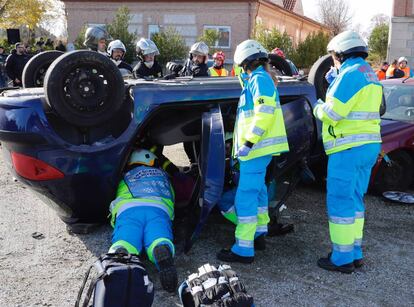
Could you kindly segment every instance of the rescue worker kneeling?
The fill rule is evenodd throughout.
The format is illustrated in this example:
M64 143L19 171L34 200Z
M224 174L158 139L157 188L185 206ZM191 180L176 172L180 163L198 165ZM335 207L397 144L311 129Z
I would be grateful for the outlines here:
M234 62L242 67L244 72L248 74L248 78L242 78L244 83L238 106L233 141L233 157L239 159L240 169L240 177L235 198L234 210L237 223L235 234L235 243L230 250L224 249L218 253L217 258L223 261L232 262L251 263L254 259L254 239L266 234L269 217L267 213L268 205L267 187L265 183L266 168L274 156L289 150L283 116L278 93L273 81L266 69L268 60L268 53L261 44L253 40L246 40L237 46L234 57Z
M109 252L126 252L137 255L145 248L149 260L154 263L159 271L161 284L164 289L170 292L175 291L177 284L177 274L173 259L175 248L173 243L172 222L174 215L174 192L168 176L157 164L157 157L149 150L137 149L132 154L128 163L128 169L118 186L117 197L110 205L111 219L111 224L114 228L112 239L112 245Z

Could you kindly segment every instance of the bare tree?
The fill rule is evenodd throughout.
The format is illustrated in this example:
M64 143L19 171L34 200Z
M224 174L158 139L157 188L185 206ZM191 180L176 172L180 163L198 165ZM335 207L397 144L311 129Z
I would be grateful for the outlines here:
M348 3L344 0L319 0L318 4L319 8L319 15L321 22L328 26L331 30L331 35L336 35L342 32L347 29L350 24L352 17Z

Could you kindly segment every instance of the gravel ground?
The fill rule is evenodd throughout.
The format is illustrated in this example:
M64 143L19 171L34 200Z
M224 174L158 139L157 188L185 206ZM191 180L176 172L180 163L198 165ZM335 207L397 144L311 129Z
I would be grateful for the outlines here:
M257 306L414 306L413 280L414 274L414 207L392 205L372 196L366 197L367 211L365 238L366 266L351 275L323 271L316 266L317 257L326 255L329 249L327 219L325 213L325 193L320 188L299 187L287 202L288 207L284 215L284 221L295 224L295 232L282 237L269 238L267 250L256 254L256 261L251 265L232 265L247 285L248 292L254 296ZM1 160L0 168L0 223L0 306L73 306L84 274L95 258L109 248L111 230L109 226L103 226L94 233L80 236L70 235L56 214L31 193L29 189L13 181L10 173ZM180 280L206 262L217 264L215 254L220 248L231 245L233 237L233 227L218 216L214 216L188 255L183 255L181 242L177 243L177 253L176 262ZM161 290L155 271L150 267L150 274L155 282L156 294L154 306L178 306L178 297ZM181 150L173 148L168 151L170 156L181 165L185 164ZM32 238L35 232L43 235L39 239Z

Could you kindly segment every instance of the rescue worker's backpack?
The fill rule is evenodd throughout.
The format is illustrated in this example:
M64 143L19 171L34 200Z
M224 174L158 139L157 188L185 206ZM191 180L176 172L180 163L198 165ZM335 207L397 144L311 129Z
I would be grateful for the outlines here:
M220 265L218 269L217 269L209 264L205 264L198 269L198 273L191 274L181 285L178 290L180 299L184 307L198 307L202 306L209 307L250 307L254 306L253 297L247 294L244 285L239 279L235 271L233 271L229 265Z
M83 281L83 283L79 291L75 307L87 307L94 291L93 307L110 307L114 306L133 307L151 307L154 297L154 291L153 284L149 279L147 272L145 268L136 255L117 253L109 253L100 257L88 270ZM92 266L97 270L97 276L93 278L90 283L82 305L80 305L82 294L89 277Z

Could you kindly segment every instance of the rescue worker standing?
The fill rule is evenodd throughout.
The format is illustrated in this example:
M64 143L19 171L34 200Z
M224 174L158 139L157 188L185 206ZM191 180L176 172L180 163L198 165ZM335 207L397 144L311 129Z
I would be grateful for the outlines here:
M382 99L382 87L372 69L365 59L368 55L368 47L358 33L351 31L346 31L334 37L328 45L327 49L334 59L339 60L341 64L340 70L338 75L329 86L326 96L326 102L319 102L315 107L314 116L323 122L322 134L325 151L328 156L327 193L327 208L329 220L329 230L332 243L332 252L325 258L320 258L317 263L319 267L328 270L349 273L353 272L356 267L362 266L363 253L361 247L363 232L365 207L363 201L363 197L367 190L371 172L380 151L381 136L380 131L380 107Z
M111 39L110 35L109 34L106 30L106 29L100 26L93 26L86 29L85 35L84 46L93 51L95 51L104 55L107 56L107 44Z
M272 79L266 70L268 55L264 47L254 40L246 40L237 46L234 57L234 62L241 67L250 76L245 82L239 101L233 140L233 156L239 160L240 168L240 176L235 198L235 211L237 219L237 224L235 232L235 243L230 250L224 249L218 253L217 258L222 261L231 262L251 263L254 259L254 239L267 234L267 225L269 221L267 189L265 182L266 169L273 156L289 150L282 110L280 105L279 96Z
M189 54L189 58L184 65L182 69L178 74L179 76L208 77L208 67L207 65L209 49L207 45L203 42L197 42L191 46Z
M167 174L159 167L157 158L151 151L139 149L133 152L129 160L127 170L118 186L117 197L110 205L111 219L111 224L114 228L112 239L112 245L109 252L113 253L126 252L138 255L144 248L150 261L154 263L159 271L161 284L164 289L170 292L174 292L177 285L177 274L173 259L175 248L173 243L172 222L174 215L174 192Z
M134 68L134 78L143 78L147 77L152 78L159 78L163 77L162 69L155 57L160 54L158 49L156 45L153 41L149 39L141 38L136 45L136 50L139 60L138 64Z
M115 40L110 43L109 43L107 51L108 55L110 58L115 64L119 69L125 69L132 73L132 68L130 65L123 61L123 59L126 53L126 48L124 44L119 40Z
M409 66L407 66L408 62L407 58L405 57L401 57L398 59L399 69L401 70L405 73L404 74L403 78L408 78L413 76L413 75Z
M228 70L223 67L225 60L225 56L224 52L220 51L219 51L213 54L214 65L211 67L209 69L209 73L211 77L227 77L229 74Z

